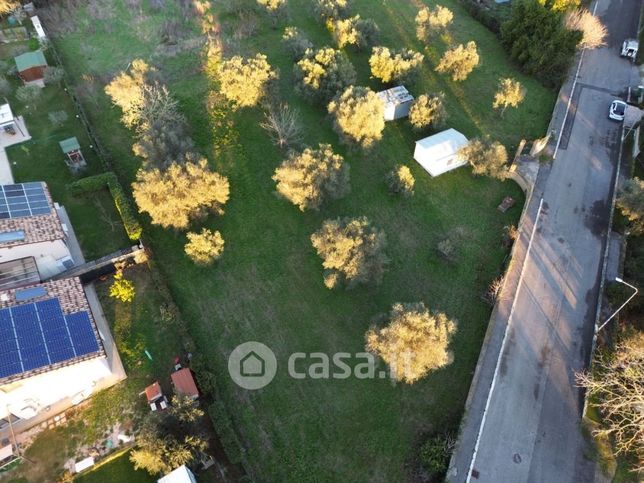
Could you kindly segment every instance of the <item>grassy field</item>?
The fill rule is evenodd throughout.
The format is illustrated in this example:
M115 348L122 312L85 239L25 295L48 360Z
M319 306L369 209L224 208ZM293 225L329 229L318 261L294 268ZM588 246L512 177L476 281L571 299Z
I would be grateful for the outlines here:
M135 470L129 459L129 454L127 452L94 469L77 477L73 480L78 483L93 483L116 482L141 483L154 483L157 479L151 476L146 472L142 470Z
M307 143L331 142L351 166L352 194L313 213L303 214L273 193L272 173L283 157L257 125L263 116L258 109L232 113L208 107L209 82L203 73L198 31L184 26L185 37L172 49L160 45L159 27L165 19L178 18L173 4L152 12L145 3L130 16L121 0L113 0L113 15L84 24L85 9L74 11L78 31L56 41L98 131L115 158L118 172L131 181L140 163L130 153L129 133L119 125L119 113L101 92L106 82L138 56L157 66L192 124L194 140L216 169L230 178L232 193L224 218L208 220L204 225L221 231L226 241L226 252L217 266L198 269L183 254L184 235L147 226L147 239L197 342L199 350L207 356L244 443L253 474L265 480L402 480L408 474L416 445L427 432L456 430L491 309L480 298L491 280L499 275L506 252L500 243L503 226L517 222L524 196L515 184L474 177L465 168L431 180L412 159L413 141L418 138L403 122L388 125L383 141L368 154L346 150L338 141L322 108L311 106L292 93L292 62L279 45L280 31L271 28L270 21L257 10L242 20L223 10L217 12L229 53L263 51L281 72L279 87L282 98L303 113ZM440 40L425 51L428 60L417 85L409 86L413 92L445 90L450 124L468 136L488 133L512 149L522 137L533 138L544 134L555 95L513 69L493 34L470 18L455 1L445 1L456 14L452 30L457 41L477 40L483 63L466 82L457 85L433 72L432 66L445 48ZM373 317L389 309L393 302L421 301L459 320L459 329L453 341L454 363L411 386L380 380L293 381L285 373L286 358L294 351L353 352L364 350L364 334ZM366 215L387 233L391 263L381 286L329 292L322 284L322 266L308 239L326 217ZM233 347L250 339L264 342L275 351L280 369L274 382L258 392L246 392L234 386L227 376L226 359ZM421 48L414 39L413 17L420 2L380 2L356 1L354 10L381 25L383 46ZM501 118L490 109L497 81L502 75L519 78L529 90L524 105ZM395 163L408 163L416 179L416 195L407 201L389 197L382 177ZM332 43L328 32L311 16L310 1L290 1L290 23L301 28L320 46ZM436 244L449 234L459 238L457 263L449 264L437 257ZM368 75L367 54L347 49L363 84L379 87ZM235 38L237 24L256 21L259 29L250 38ZM508 194L520 200L507 214L500 214L495 207Z

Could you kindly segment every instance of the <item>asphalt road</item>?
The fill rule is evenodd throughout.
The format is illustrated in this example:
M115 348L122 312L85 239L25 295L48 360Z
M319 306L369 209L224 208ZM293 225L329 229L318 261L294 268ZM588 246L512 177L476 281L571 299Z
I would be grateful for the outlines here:
M562 137L557 157L550 167L541 170L522 232L518 254L522 264L514 266L516 288L499 310L501 321L490 338L477 381L448 478L452 481L466 481L469 473L473 482L589 482L595 479L595 462L587 457L590 453L580 430L583 394L575 385L574 374L587 366L592 340L612 193L620 143L621 125L607 119L609 103L629 86L640 84L636 68L618 55L621 41L636 34L640 4L638 0L599 0L596 12L608 28L610 35L607 47L585 53L567 121L562 130Z

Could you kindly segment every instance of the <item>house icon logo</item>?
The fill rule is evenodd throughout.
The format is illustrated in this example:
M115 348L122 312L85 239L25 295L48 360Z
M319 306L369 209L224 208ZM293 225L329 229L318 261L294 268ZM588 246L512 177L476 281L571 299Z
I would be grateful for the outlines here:
M265 362L256 352L252 351L245 356L241 359L240 364L240 374L244 377L260 377L264 376L265 372Z
M259 342L252 341L239 344L231 353L228 359L228 367L229 373L234 382L241 387L250 390L260 389L270 383L276 374L277 368L277 364L275 356L271 349Z

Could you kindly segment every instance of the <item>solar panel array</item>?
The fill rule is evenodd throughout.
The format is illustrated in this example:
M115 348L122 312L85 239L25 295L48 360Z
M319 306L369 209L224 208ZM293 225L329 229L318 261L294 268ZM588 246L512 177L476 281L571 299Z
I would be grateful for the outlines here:
M99 345L88 313L84 311L64 315L57 297L41 301L8 308L0 309L0 379L90 354L99 352Z
M0 219L18 218L51 213L51 208L44 190L43 183L33 182L31 183L4 185L0 185Z

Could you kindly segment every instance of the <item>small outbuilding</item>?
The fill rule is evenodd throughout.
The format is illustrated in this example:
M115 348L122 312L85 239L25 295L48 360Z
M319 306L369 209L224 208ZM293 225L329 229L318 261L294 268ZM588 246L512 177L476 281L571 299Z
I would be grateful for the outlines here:
M384 120L386 121L395 120L407 116L408 114L414 99L413 97L404 86L397 86L377 93L377 95L382 101L384 105Z
M430 175L434 177L457 168L466 164L466 160L459 157L458 153L459 149L466 145L468 141L465 135L451 128L434 135L427 137L416 142L414 154L414 158Z
M196 399L199 397L199 393L191 371L189 368L183 368L176 371L171 374L171 379L175 392L189 397L192 399Z
M65 161L72 171L76 172L86 166L86 162L83 155L78 141L76 137L72 137L59 142L59 145L61 149L66 156L66 160Z
M184 465L177 468L165 476L157 480L158 483L198 483L193 473Z
M37 51L28 52L15 57L15 61L18 74L25 84L35 83L44 86L44 72L48 65L42 50L35 50Z
M5 102L5 104L0 105L0 128L6 132L10 134L15 134L16 122L13 113L9 104Z

